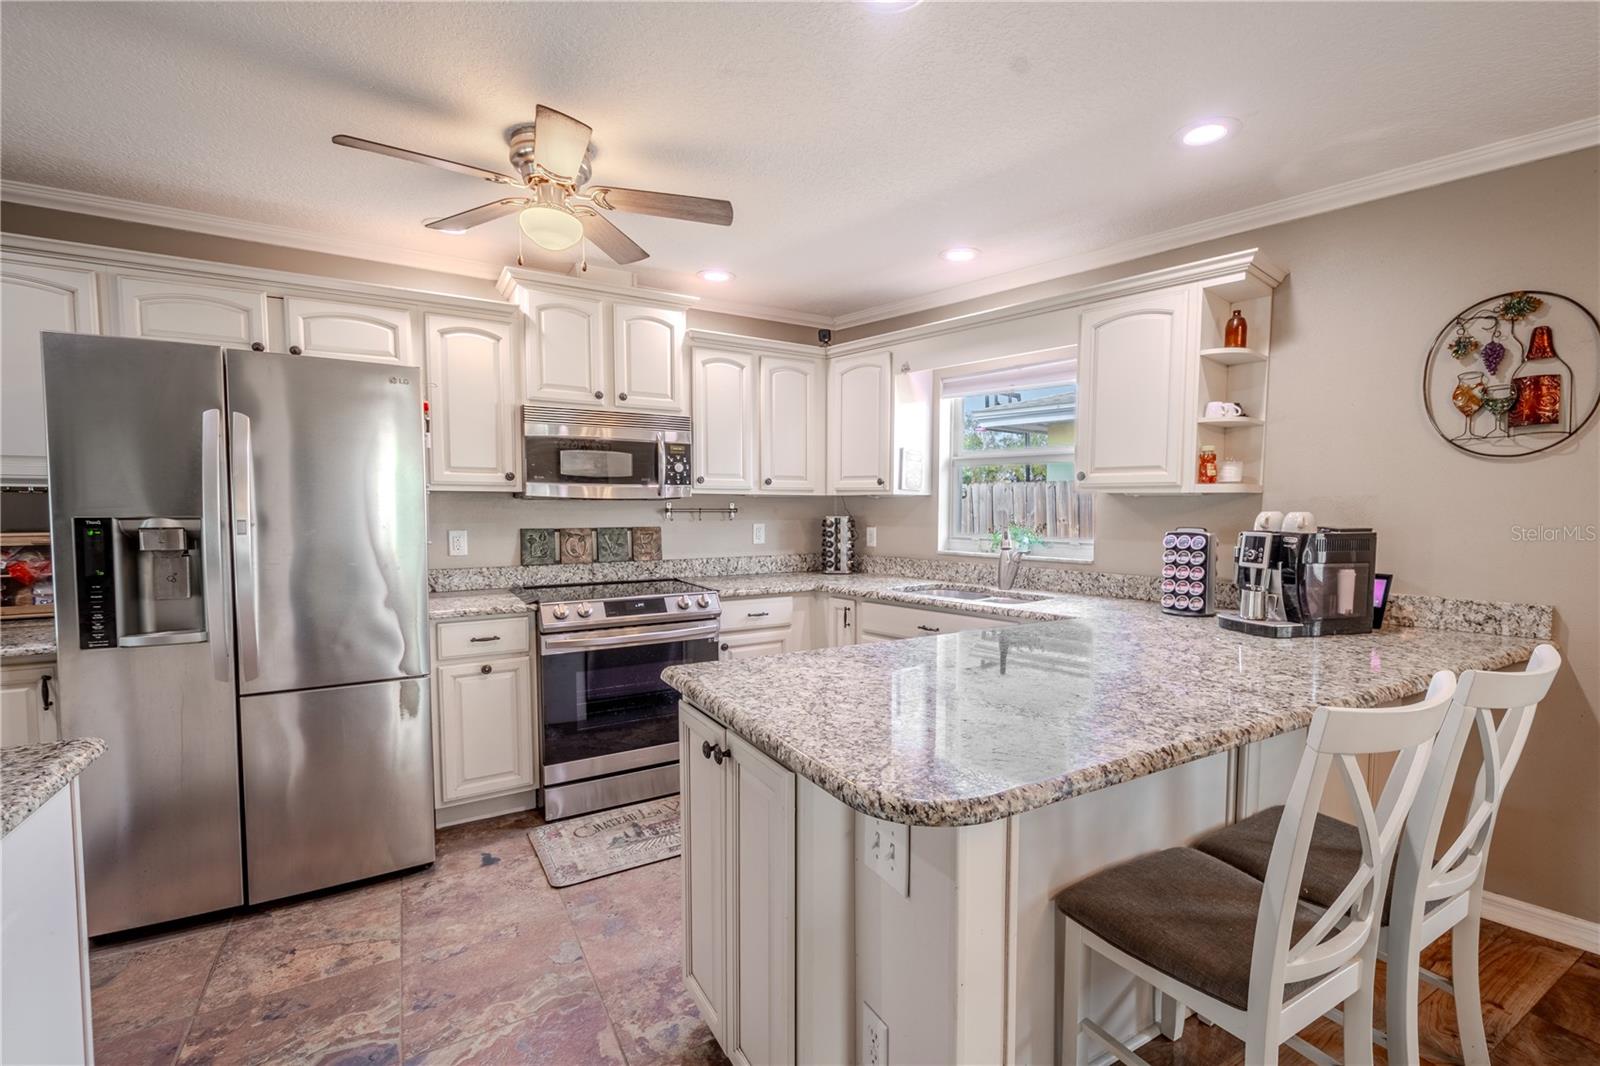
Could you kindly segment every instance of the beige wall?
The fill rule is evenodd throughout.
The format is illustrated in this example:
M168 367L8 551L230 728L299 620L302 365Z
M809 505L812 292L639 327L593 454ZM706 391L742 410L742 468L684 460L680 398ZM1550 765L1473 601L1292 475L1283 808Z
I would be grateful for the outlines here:
M520 500L508 495L471 492L433 492L429 498L429 567L490 566L516 565L520 562L519 529L526 528L629 526L659 526L663 533L662 555L668 559L729 555L760 555L818 551L820 518L830 510L827 498L750 498L696 494L692 500L676 501L675 507L722 507L734 502L740 509L736 519L708 516L700 520L678 517L668 523L657 501ZM449 557L447 530L468 529L470 553L465 557ZM765 524L765 544L753 544L753 525Z
M420 269L112 219L108 219L8 202L0 205L0 231L257 268L489 299L499 299L493 280ZM693 308L687 313L690 328L724 331L777 340L815 344L816 329Z
M1462 306L1510 288L1538 288L1567 294L1600 314L1600 151L1589 150L1260 230L962 305L968 311L1081 288L1086 284L1256 246L1289 272L1274 301L1265 494L1259 498L1176 499L1103 495L1097 497L1095 570L1155 573L1159 532L1180 523L1204 525L1229 538L1261 509L1310 508L1325 524L1372 524L1379 532L1379 558L1403 592L1555 605L1558 643L1569 661L1539 716L1496 834L1488 889L1591 921L1600 920L1600 545L1591 539L1521 540L1517 527L1594 527L1600 523L1600 425L1591 423L1579 439L1533 459L1489 461L1450 448L1429 426L1418 395L1421 364L1436 331ZM929 500L856 501L850 510L878 529L880 553L934 555L936 502ZM945 310L852 331L852 337L953 315Z

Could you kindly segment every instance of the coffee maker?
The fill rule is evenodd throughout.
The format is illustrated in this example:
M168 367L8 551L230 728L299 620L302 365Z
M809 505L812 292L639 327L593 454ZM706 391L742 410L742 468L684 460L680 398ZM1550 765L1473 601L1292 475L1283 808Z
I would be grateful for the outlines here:
M1273 637L1312 636L1371 632L1373 615L1372 592L1376 561L1376 532L1370 529L1317 528L1303 511L1290 514L1299 521L1276 521L1270 512L1259 517L1255 529L1240 533L1235 554L1239 612L1219 615L1219 625L1228 630Z

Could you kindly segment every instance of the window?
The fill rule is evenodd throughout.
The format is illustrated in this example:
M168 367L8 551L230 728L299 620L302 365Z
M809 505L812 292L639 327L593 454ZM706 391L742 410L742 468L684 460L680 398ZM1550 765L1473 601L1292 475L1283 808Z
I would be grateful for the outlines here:
M1076 359L1060 358L1017 364L1014 359L958 370L941 377L940 392L944 430L943 547L947 551L990 552L997 550L999 534L1009 529L1030 541L1030 553L1036 557L1077 561L1092 560L1091 497L1077 489L1075 448L1077 403Z

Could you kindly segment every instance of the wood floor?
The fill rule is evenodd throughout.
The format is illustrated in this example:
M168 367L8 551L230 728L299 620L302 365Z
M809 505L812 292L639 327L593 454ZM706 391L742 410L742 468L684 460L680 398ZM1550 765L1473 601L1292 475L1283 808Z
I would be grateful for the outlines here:
M1494 1066L1600 1066L1600 955L1588 953L1487 921L1480 935L1480 978L1487 1037ZM1139 1050L1153 1066L1246 1066L1243 1045L1219 1028L1201 1024L1191 1018L1178 1043L1159 1038ZM1442 990L1424 984L1418 1010L1423 1066L1444 1066L1461 1061L1453 998ZM1300 1034L1308 1043L1342 1059L1342 1032L1335 1023L1323 1019ZM1429 947L1423 962L1430 970L1450 976L1450 940L1447 936ZM1380 963L1375 1024L1384 1026L1383 968ZM1285 1047L1279 1062L1285 1066L1307 1066L1309 1060ZM1387 1066L1383 1047L1375 1048L1376 1066Z

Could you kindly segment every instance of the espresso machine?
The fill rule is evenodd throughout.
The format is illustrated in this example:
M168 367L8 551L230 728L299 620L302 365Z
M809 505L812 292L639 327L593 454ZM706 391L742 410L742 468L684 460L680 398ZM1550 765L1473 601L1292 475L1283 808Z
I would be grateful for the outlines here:
M1217 616L1223 629L1271 637L1317 636L1371 632L1373 616L1373 581L1376 563L1376 532L1366 528L1317 528L1306 512L1292 512L1289 522L1268 511L1258 518L1256 528L1239 534L1235 555L1239 611Z

